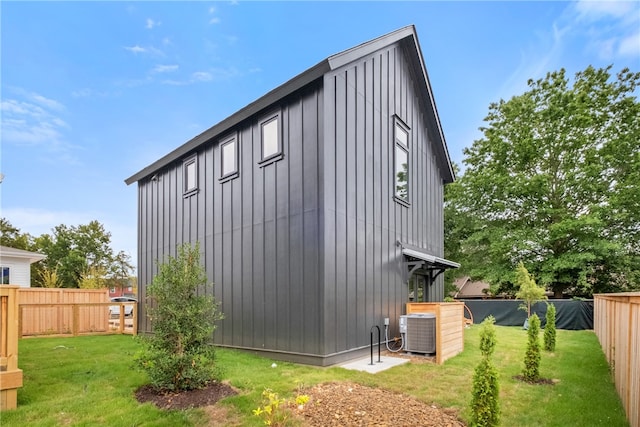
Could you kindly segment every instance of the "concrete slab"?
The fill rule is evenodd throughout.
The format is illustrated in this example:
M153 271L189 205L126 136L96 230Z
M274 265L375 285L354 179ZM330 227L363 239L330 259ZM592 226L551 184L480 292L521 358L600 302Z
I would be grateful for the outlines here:
M378 362L378 358L377 354L374 354L373 365L371 365L371 357L369 356L363 358L350 361L339 366L345 369L362 371L374 374L399 365L409 362L409 359L396 357L382 356L380 358L381 362Z

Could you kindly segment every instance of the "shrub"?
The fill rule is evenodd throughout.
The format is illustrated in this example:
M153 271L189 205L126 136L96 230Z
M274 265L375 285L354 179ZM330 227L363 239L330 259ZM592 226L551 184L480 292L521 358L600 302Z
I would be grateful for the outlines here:
M471 406L472 412L472 425L477 426L485 427L498 426L500 415L499 396L499 383L498 372L492 362L491 357L495 349L496 341L495 320L493 316L489 316L481 323L480 342L480 350L482 354L482 360L474 370L472 398Z
M491 357L495 349L496 343L496 339L495 318L490 315L482 322L480 336L480 350L482 355L486 358Z
M207 283L206 275L200 263L199 244L194 247L187 244L178 247L177 258L168 257L167 261L159 266L159 272L147 290L154 303L153 307L147 304L148 313L153 325L153 334L141 337L143 349L136 357L137 362L149 375L152 384L156 389L171 390L184 390L200 388L216 378L218 373L214 360L214 348L210 343L215 327L215 321L223 318L213 297L197 295L197 289Z
M540 319L535 313L529 318L528 341L524 362L525 366L523 372L523 380L530 382L535 382L540 378L539 373L539 367L541 358L539 337L540 325Z
M518 307L527 311L527 318L531 317L531 305L537 301L548 299L545 295L545 288L538 286L521 261L516 268L516 283L519 287L519 290L516 294L516 298L524 300L524 304Z
M555 350L556 342L556 309L554 304L548 304L546 314L546 323L543 336L544 342L544 350L553 352Z
M280 399L278 394L267 388L262 392L263 400L263 405L252 411L254 416L261 417L265 425L274 426L287 426L290 413L290 407L295 406L299 410L303 410L305 404L309 401L309 397L306 395L297 395L294 401L289 401L285 399Z

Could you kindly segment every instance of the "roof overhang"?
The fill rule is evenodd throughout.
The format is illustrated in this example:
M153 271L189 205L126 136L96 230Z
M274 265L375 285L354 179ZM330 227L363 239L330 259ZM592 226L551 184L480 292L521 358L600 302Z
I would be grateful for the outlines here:
M125 180L127 185L137 182L150 176L171 163L196 150L202 145L220 136L235 126L284 98L318 80L328 72L343 66L357 59L370 54L392 43L400 42L411 53L409 57L416 76L420 81L419 89L422 93L421 99L427 103L431 111L428 117L436 131L438 142L435 147L435 153L440 165L444 183L454 182L455 178L441 124L436 107L431 86L424 62L415 27L410 25L331 56L286 82L187 142Z
M21 259L28 260L30 264L40 261L46 258L46 255L34 252L3 246L0 246L0 259L5 258L16 258Z

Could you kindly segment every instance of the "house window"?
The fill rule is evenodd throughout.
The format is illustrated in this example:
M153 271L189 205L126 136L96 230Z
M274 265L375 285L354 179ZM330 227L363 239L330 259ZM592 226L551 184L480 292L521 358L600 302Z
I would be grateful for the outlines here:
M408 167L409 163L409 135L408 128L396 118L395 120L394 133L394 148L394 159L395 163L394 168L394 192L396 200L404 204L409 204L408 194L409 196L409 171Z
M198 188L197 177L197 159L195 156L184 161L183 165L184 179L184 192L185 196L191 195L196 192Z
M10 284L10 268L8 267L0 267L1 273L1 284L6 285Z
M238 159L237 140L235 136L234 136L225 140L220 144L221 162L221 173L220 180L225 181L234 178L238 175Z
M264 166L282 158L282 149L280 125L279 115L275 115L260 123L261 135L262 159L259 165Z

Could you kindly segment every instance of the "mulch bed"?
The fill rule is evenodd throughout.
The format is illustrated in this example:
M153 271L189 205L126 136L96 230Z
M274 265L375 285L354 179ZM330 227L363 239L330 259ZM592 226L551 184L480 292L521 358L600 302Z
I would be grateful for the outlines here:
M236 390L228 384L220 382L213 382L204 388L177 392L163 391L158 391L150 385L145 385L139 388L135 393L137 400L142 403L150 402L162 409L175 409L175 410L214 405L218 401L226 397L237 394Z
M530 384L539 385L554 385L559 382L559 380L553 379L543 378L539 378L539 379L535 381L531 381L525 380L525 378L521 375L517 375L513 377L513 379Z

